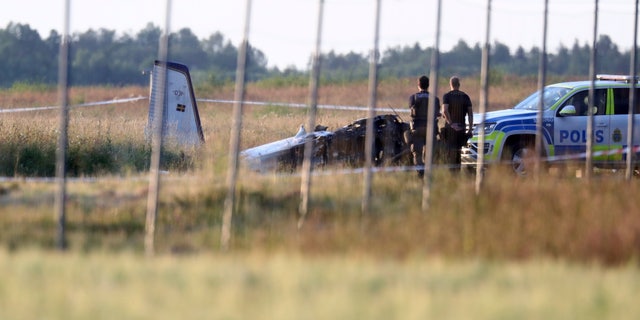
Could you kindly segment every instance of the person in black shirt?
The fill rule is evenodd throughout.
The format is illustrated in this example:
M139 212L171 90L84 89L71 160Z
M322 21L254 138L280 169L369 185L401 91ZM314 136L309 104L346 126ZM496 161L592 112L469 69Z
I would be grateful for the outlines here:
M411 119L410 126L411 130L410 134L410 138L408 142L411 146L411 150L413 157L414 166L424 166L424 148L426 141L427 116L430 109L434 111L434 126L433 145L435 150L435 143L438 129L436 120L439 115L440 104L439 99L435 96L435 108L428 108L429 98L429 92L427 91L429 86L429 78L423 75L418 80L418 87L420 91L410 96L409 101L409 105L411 113ZM419 177L422 177L424 173L424 168L417 169Z
M458 77L454 76L450 78L450 86L451 90L443 96L442 114L445 121L444 126L441 131L441 138L446 145L447 151L447 162L456 164L453 170L459 170L461 162L461 149L472 135L473 119L473 113L471 101L468 95L464 92L459 90L460 86L460 81ZM465 122L465 115L468 121L468 128Z

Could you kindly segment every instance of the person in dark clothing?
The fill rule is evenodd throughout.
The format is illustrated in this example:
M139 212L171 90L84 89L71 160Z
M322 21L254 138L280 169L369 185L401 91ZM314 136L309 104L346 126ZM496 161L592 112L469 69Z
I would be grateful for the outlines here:
M454 76L450 78L450 86L451 90L443 96L442 115L445 121L444 127L441 130L441 138L446 146L447 162L456 166L451 169L459 171L461 162L461 149L472 135L473 117L472 103L468 95L464 92L459 90L460 86L460 81L458 77ZM465 123L465 115L468 122L468 128Z
M426 142L427 119L429 110L434 111L434 126L433 145L435 150L435 143L438 131L436 119L439 115L440 104L439 99L435 96L435 106L429 109L429 92L427 91L429 86L429 78L426 76L421 76L418 80L418 88L420 91L410 96L409 101L409 107L411 112L410 133L410 137L408 143L410 143L413 160L415 166L424 166L424 149ZM421 178L424 173L424 169L418 169L418 174Z

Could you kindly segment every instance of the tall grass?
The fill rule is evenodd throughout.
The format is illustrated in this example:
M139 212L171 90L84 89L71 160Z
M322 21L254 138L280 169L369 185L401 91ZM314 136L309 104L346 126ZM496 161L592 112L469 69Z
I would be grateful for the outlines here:
M490 169L481 195L474 195L472 176L451 175L445 170L435 171L429 212L421 212L422 183L412 172L380 173L374 176L372 213L364 217L361 213L362 176L355 174L323 174L313 177L310 212L302 228L297 229L300 179L297 175L259 174L242 168L238 185L237 210L234 214L232 246L234 250L292 251L311 255L333 253L405 259L418 256L440 256L455 259L482 258L504 260L524 260L546 258L617 265L637 259L640 249L640 209L634 198L638 191L638 181L625 182L617 175L600 175L590 182L570 176L544 176L540 183L517 178L496 168ZM146 204L146 170L149 149L144 138L147 106L142 102L129 105L72 110L70 124L70 173L79 176L108 176L100 181L73 181L69 182L68 218L71 247L77 250L141 250ZM162 176L157 242L158 252L207 252L219 248L221 214L227 190L225 186L231 107L224 104L202 103L199 108L207 143L193 154L167 153L169 173ZM51 211L54 187L46 183L18 182L0 183L0 242L15 249L52 246L55 232ZM0 145L0 168L5 175L30 176L52 173L57 121L55 112L2 116L0 130L6 138ZM292 136L306 119L305 110L250 106L244 109L242 143L245 148ZM366 85L358 84L323 88L323 103L348 104L366 104ZM383 80L380 91L382 100L400 107L412 91L413 79ZM254 99L282 102L300 102L306 95L304 87L273 90L252 86L248 90ZM365 114L361 112L320 110L317 121L333 130ZM504 79L511 89L520 88L522 97L534 89L530 79ZM103 91L93 88L76 88L75 95L91 101L105 95ZM214 97L197 91L199 97L231 99L232 87L221 87ZM141 94L146 88L124 88L124 95ZM462 81L472 91L478 83L472 78ZM120 89L110 88L112 96L122 96ZM510 97L494 98L506 104ZM37 100L20 94L20 100Z
M540 184L496 173L489 175L481 196L473 195L473 178L451 176L446 172L436 172L429 212L420 211L422 184L412 173L377 174L374 178L372 212L366 216L360 212L362 179L360 175L314 176L310 209L302 229L297 229L300 180L295 176L264 176L242 171L236 210L234 214L232 246L234 250L291 251L309 255L340 254L399 259L427 256L438 256L454 259L484 258L488 259L525 261L542 258L613 265L623 264L637 259L640 249L640 206L633 199L638 190L638 182L626 183L617 178L601 178L592 184L579 179L549 178ZM67 216L72 249L80 250L141 250L146 199L146 179L123 181L106 179L100 182L71 182ZM163 175L157 231L157 248L159 252L201 253L218 250L225 189L223 174L203 173L197 176ZM34 245L48 247L52 245L55 225L51 221L50 208L54 185L12 182L1 184L3 190L0 225L0 241L16 249Z
M140 172L148 169L150 150L150 144L145 137L144 131L147 108L144 102L96 108L71 108L69 115L68 138L68 173L72 176L93 176L105 174L124 174ZM52 177L55 173L55 156L59 127L58 113L54 109L36 112L4 114L0 120L0 134L3 138L0 144L0 175L26 177L39 176ZM163 165L167 169L184 169L190 165L196 155L178 149L166 148ZM88 88L71 97L79 103L86 103L87 97L91 101L117 98L118 90L112 89L112 96L106 96L103 89ZM45 106L56 105L54 101L37 101L37 99L13 92L6 99L17 107Z

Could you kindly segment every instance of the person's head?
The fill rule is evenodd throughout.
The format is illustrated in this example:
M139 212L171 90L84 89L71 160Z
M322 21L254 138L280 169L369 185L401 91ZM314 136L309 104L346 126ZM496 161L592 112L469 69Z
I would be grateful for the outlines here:
M427 90L429 86L429 79L428 77L423 75L418 80L418 85L419 89L423 90Z
M452 90L456 90L460 88L460 81L458 77L456 76L454 76L450 78L450 86Z

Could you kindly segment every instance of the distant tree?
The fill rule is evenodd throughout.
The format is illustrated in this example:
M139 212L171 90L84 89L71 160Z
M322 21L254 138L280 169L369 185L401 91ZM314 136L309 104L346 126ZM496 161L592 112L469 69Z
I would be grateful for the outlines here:
M427 74L430 67L431 53L431 49L422 49L418 42L411 46L388 48L382 55L380 73L386 77L413 77L420 74Z
M209 65L209 69L213 75L209 77L211 81L217 82L231 80L235 79L235 73L237 66L238 52L240 48L237 48L219 32L217 32L202 41L202 47ZM246 72L249 80L257 80L266 77L268 72L267 65L268 61L266 56L263 52L249 44L247 48L247 59Z
M31 29L28 24L17 24L9 23L5 30L0 30L0 67L3 71L0 74L0 86L11 86L15 81L47 83L55 81L56 69L57 64L55 52L41 39L37 31Z
M150 69L158 56L159 39L162 33L161 29L150 22L135 35L126 34L118 36L114 30L102 29L73 34L70 39L70 81L72 85L103 85L148 84L148 79L141 71ZM0 66L3 71L0 75L0 87L7 87L18 81L26 82L53 83L57 81L58 58L61 36L53 29L45 40L28 25L9 23L5 29L0 29ZM201 40L187 27L169 35L169 59L184 63L190 67L196 78L216 85L234 80L239 48L235 46L219 31ZM418 42L412 45L391 47L384 50L379 57L379 77L413 77L430 72L433 47L422 48ZM527 51L519 46L512 52L505 44L495 41L491 48L490 67L494 77L507 74L536 76L539 65L540 49L535 47ZM337 81L360 81L368 78L369 56L354 52L342 53L331 51L321 55L321 75L324 80ZM591 49L588 44L582 45L576 40L570 49L561 44L555 53L547 53L547 72L556 75L588 77ZM440 52L440 74L467 76L479 74L482 51L479 42L471 46L460 39L450 51ZM288 78L285 82L272 81L272 83L303 83L307 81L310 63L304 71L289 67L282 71L275 67L268 69L268 57L259 49L248 44L246 72L249 81L278 77ZM607 35L601 35L596 43L597 73L628 73L631 52L621 52L616 44Z
M267 76L267 63L268 61L265 54L260 50L254 47L249 44L247 50L248 59L247 60L247 71L249 75L248 79L251 81L259 80Z
M491 49L491 63L495 65L501 65L503 66L511 64L511 55L508 46L505 45L497 41L495 41Z
M158 52L159 39L162 33L161 29L151 23L148 23L145 28L138 32L132 40L129 54L129 58L135 65L135 70L137 72L150 70L154 62L157 58Z
M602 34L596 44L597 52L597 57L596 61L598 65L598 73L607 73L612 74L627 73L629 69L629 59L622 59L622 55L619 51L617 46L611 40L609 36Z
M568 75L574 75L588 77L589 73L590 57L590 53L591 49L588 45L580 46L577 39L571 50L569 63L567 71Z
M551 73L559 75L565 75L568 71L571 58L569 52L568 48L562 45L561 44L557 50L557 54L548 56L548 67Z
M342 81L351 81L363 79L366 79L368 71L368 62L366 58L359 54L352 52L343 55L341 54L336 54L333 50L326 54L321 55L322 76L326 79Z
M514 54L514 56L512 60L512 65L511 70L512 68L513 72L519 75L525 74L527 70L527 55L524 49L520 45L516 50Z
M479 73L482 51L478 43L473 48L469 47L467 43L463 40L459 40L457 44L448 52L443 53L441 56L441 69L443 74L456 74L462 76Z
M222 79L230 80L234 79L234 74L237 64L238 49L234 47L230 41L226 40L224 36L220 32L216 32L203 41L203 49L207 56L207 60L210 61L211 71L213 79L224 80Z
M210 64L207 58L207 55L196 35L188 28L184 28L175 33L171 34L169 38L169 46L168 59L186 64L195 69L204 69L209 68Z
M524 66L523 71L520 75L535 75L537 76L539 68L541 49L537 47L533 47L526 55L526 61ZM549 59L549 57L547 54L547 63ZM548 63L547 66L548 69Z

